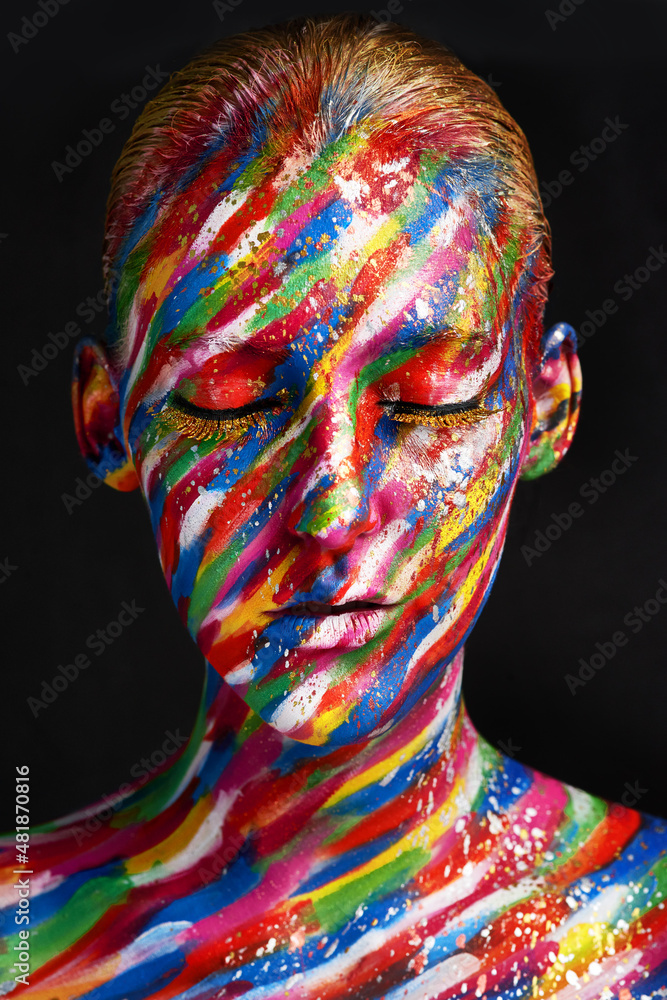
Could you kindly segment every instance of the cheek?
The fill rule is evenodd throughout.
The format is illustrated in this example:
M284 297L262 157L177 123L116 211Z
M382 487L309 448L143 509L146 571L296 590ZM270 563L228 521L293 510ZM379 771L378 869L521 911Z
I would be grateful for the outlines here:
M173 433L160 437L157 427L144 438L140 471L143 490L148 502L164 575L184 624L196 639L214 607L235 605L238 593L250 586L253 599L241 602L251 618L256 604L270 606L281 568L289 554L289 544L280 531L279 496L284 493L285 465L279 440L270 445L258 431L221 441L192 442ZM266 563L266 550L271 549L271 564ZM238 610L234 617L234 628L240 623Z
M142 455L138 467L142 488L148 504L161 562L168 584L172 585L174 574L184 569L184 553L202 553L206 538L210 535L209 526L217 511L224 503L231 484L227 465L234 456L234 448L204 447L171 433L161 437L149 431L143 442Z
M386 473L387 487L391 482L406 511L410 508L423 513L428 523L437 525L443 545L456 538L464 527L470 527L478 521L501 488L512 480L521 445L521 437L510 427L515 422L505 411L494 414L475 424L434 434L429 427L416 427L406 432Z
M428 605L444 590L463 588L474 566L476 579L488 561L493 560L504 535L505 518L516 480L523 425L505 410L457 431L435 432L429 427L402 427L374 493L373 501L380 516L381 528L364 539L359 538L348 560L347 572L393 600L403 600L407 594L429 594Z

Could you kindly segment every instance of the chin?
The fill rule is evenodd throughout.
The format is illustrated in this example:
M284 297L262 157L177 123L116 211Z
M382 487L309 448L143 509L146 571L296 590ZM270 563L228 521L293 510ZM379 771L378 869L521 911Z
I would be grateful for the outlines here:
M349 725L344 725L328 732L314 732L305 725L286 733L276 729L268 720L264 719L265 722L284 737L295 742L314 747L321 747L333 750L364 744L390 731L395 725L397 720L392 718L378 727Z

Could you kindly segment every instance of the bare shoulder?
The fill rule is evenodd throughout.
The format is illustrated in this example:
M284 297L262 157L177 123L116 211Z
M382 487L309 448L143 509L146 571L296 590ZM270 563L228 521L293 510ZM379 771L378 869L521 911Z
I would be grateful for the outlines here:
M484 778L476 806L479 829L487 834L467 874L475 879L478 893L460 913L459 958L474 974L465 989L511 981L520 996L528 985L533 997L561 996L575 998L645 997L665 995L667 946L667 821L607 801L517 763L490 748L482 753Z

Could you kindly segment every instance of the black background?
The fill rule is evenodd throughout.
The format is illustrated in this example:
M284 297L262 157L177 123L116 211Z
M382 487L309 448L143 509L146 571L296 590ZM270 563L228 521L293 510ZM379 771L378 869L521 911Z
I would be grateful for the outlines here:
M654 595L667 571L664 506L665 266L623 302L613 285L638 269L667 236L665 216L664 44L667 22L665 3L561 0L562 20L549 22L543 3L406 0L398 20L445 43L492 85L526 133L543 183L569 168L573 180L550 205L556 275L547 321L567 320L577 327L608 298L619 307L581 348L585 396L576 440L561 469L531 484L521 484L497 584L468 647L464 694L481 733L533 766L593 792L666 815L664 706L667 610L662 610L634 636L622 618ZM166 729L189 734L203 679L202 659L177 619L159 569L142 497L100 487L69 511L63 499L87 473L74 439L68 400L72 342L25 384L17 369L71 320L89 335L103 332L104 317L85 323L76 308L101 290L100 249L108 178L139 108L122 121L109 106L141 82L148 66L174 72L215 38L293 16L352 9L349 4L305 2L280 5L243 0L219 17L209 0L70 1L14 53L8 38L41 8L27 0L3 6L0 40L8 121L5 129L0 250L3 281L3 530L0 600L4 616L1 800L9 808L16 764L31 765L33 822L47 821L115 791L141 757L161 747ZM86 637L117 617L123 600L146 609L113 644L86 670L35 718L26 701L86 647ZM630 641L572 695L564 679L621 628ZM58 180L52 165L106 116L116 127L76 168ZM585 513L529 566L520 551L576 500ZM601 135L607 116L628 126L583 173L570 163L571 153ZM592 505L578 491L610 466L617 448L637 457L628 470Z

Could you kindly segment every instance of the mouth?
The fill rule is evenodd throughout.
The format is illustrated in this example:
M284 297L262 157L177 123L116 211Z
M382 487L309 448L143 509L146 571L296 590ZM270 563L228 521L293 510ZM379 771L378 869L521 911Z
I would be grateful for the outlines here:
M357 600L338 604L331 604L314 601L296 603L270 613L272 618L281 619L291 636L290 642L302 650L324 650L357 648L372 640L384 626L390 622L398 605L367 601Z
M357 611L372 611L388 607L391 605L383 605L376 602L356 600L339 604L330 604L314 601L307 601L292 605L283 609L279 613L283 613L307 617L326 617L334 615L342 615Z

